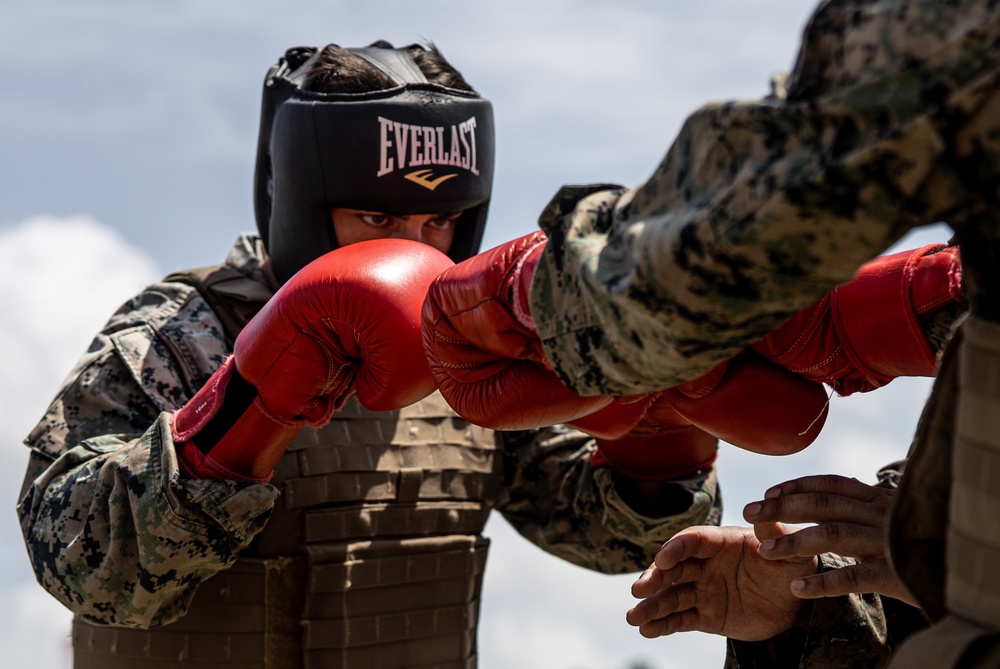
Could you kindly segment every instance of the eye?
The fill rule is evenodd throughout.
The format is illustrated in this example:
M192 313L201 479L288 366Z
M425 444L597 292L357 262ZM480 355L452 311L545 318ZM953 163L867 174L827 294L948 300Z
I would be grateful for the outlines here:
M427 224L437 230L443 230L441 231L451 230L456 224L460 214L455 214L453 215L449 215L437 217L429 220Z
M358 213L358 218L367 225L378 228L389 226L390 218L388 215L380 213Z

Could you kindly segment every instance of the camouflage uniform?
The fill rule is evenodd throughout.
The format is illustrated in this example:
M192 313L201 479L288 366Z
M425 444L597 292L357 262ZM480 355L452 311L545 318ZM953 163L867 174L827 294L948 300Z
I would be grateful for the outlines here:
M531 286L530 307L548 359L565 383L581 394L633 394L669 387L694 378L779 325L789 315L850 278L857 268L917 226L943 221L951 225L960 248L971 315L941 363L939 377L921 421L893 513L891 551L894 566L936 624L904 643L894 667L1000 667L1000 527L995 514L1000 496L1000 260L1000 3L990 0L824 0L809 21L794 71L765 100L708 105L690 116L661 164L646 182L632 190L603 186L566 188L554 198L540 220L550 239Z
M645 569L662 542L686 525L718 522L720 507L713 470L673 485L684 503L675 516L653 519L636 514L617 495L610 471L590 465L591 439L561 426L542 431L493 433L460 420L437 394L398 412L373 414L351 400L323 430L308 428L293 442L269 484L181 478L170 428L171 412L186 402L231 352L231 337L203 293L185 282L165 281L147 288L115 312L66 381L43 418L26 439L32 453L18 509L29 554L40 584L73 611L77 666L164 668L204 662L213 667L474 667L478 597L488 541L480 534L490 509L496 507L518 531L545 550L587 568L609 573ZM261 247L258 237L243 236L223 264L230 277L216 286L213 294L248 318L273 295L260 269Z

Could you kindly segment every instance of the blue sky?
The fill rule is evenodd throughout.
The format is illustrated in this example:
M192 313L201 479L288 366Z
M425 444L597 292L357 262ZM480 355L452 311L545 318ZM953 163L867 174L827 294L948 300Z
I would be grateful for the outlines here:
M763 96L770 74L790 68L811 3L765 0L644 1L484 0L277 2L261 0L167 0L156 2L38 0L30 3L3 2L0 24L0 248L0 425L0 504L0 594L7 604L0 613L0 653L15 666L67 668L68 616L32 580L12 511L27 455L21 442L92 335L114 308L143 284L176 269L217 263L240 232L254 229L251 193L261 82L268 68L288 46L335 43L357 47L384 38L398 45L431 39L493 105L497 124L496 183L484 248L532 231L539 212L561 184L607 182L636 185L654 169L688 113L707 101ZM487 571L480 631L481 669L621 669L641 659L654 668L722 666L722 639L694 633L648 642L624 623L632 577L601 577L543 555L494 517L487 528L495 543ZM870 481L877 466L904 455L930 382L904 379L868 396L832 400L827 428L815 445L793 458L768 458L725 447L719 460L728 522L739 523L741 507L776 482L807 473L840 472ZM904 241L900 247L947 238L947 230L936 226Z

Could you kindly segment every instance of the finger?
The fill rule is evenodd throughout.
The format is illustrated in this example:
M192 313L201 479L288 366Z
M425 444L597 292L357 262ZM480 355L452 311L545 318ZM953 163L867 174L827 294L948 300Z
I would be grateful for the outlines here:
M884 557L886 550L883 529L849 523L831 522L801 529L795 532L761 542L760 554L767 559L786 559L816 555L827 552L867 560Z
M635 626L641 626L693 607L696 601L695 588L688 584L670 586L651 597L644 599L626 613L626 623Z
M825 475L812 475L789 480L771 487L764 494L765 500L784 495L804 493L822 493L833 494L860 499L867 499L872 489L879 490L885 490L864 483L855 478L850 478L833 474Z
M633 597L642 599L653 595L664 586L663 571L652 565L642 572L631 587L631 593Z
M798 531L798 528L780 523L759 523L754 525L754 532L761 546L773 549L774 544L774 540L792 533ZM767 553L760 551L761 556L767 559L781 559L788 562L803 564L812 560L815 556L802 556L798 557L790 556L780 557L776 556L772 556Z
M666 542L665 542L654 558L653 566L661 570L667 570L686 559L690 558L698 542L696 537L690 537L682 531Z
M654 565L663 570L668 570L682 562L694 558L705 559L716 555L721 549L727 537L731 536L735 532L741 532L743 528L704 526L688 527L679 532L666 542L654 558Z
M646 638L655 638L681 632L699 631L713 633L718 633L718 628L704 629L702 619L696 609L689 609L651 622L639 627L639 633Z
M820 492L788 494L748 504L744 510L744 518L750 523L773 522L796 523L818 523L832 521L842 521L883 527L892 501L891 491L877 491L864 500L837 494Z
M784 536L797 530L794 526L787 525L777 522L764 522L760 523L755 523L753 527L755 535L760 542Z
M637 598L651 597L660 591L670 587L675 584L690 583L697 581L704 575L706 564L704 560L690 559L682 562L667 570L654 569L656 573L651 573L647 576L645 572L633 585L631 589L632 595Z
M830 571L793 580L791 584L791 591L795 596L806 599L840 596L851 593L877 593L895 596L893 593L905 592L905 588L893 574L885 561L874 561L844 567Z

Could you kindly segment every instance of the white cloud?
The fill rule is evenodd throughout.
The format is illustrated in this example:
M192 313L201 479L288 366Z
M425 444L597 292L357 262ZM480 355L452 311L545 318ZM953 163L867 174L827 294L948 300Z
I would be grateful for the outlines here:
M85 216L58 219L39 215L0 232L0 299L6 313L1 334L5 339L2 349L8 356L0 376L4 389L28 383L55 391L50 379L61 380L77 357L83 352L91 337L122 302L144 284L156 278L159 272L152 260L139 250L131 247L114 231ZM25 400L36 393L18 393L18 398Z
M2 590L4 605L0 614L0 655L3 659L3 666L15 669L69 669L71 663L70 614L60 603L45 594L33 582L20 584Z
M160 272L145 254L124 242L117 233L86 216L69 218L35 217L0 232L0 303L5 317L0 322L0 349L4 358L0 371L0 434L4 447L0 452L0 546L0 597L5 603L0 614L0 657L4 657L4 666L40 669L62 669L69 666L68 651L69 613L36 584L25 553L14 510L29 452L21 441L41 415L68 371L110 314L139 287L159 277Z

